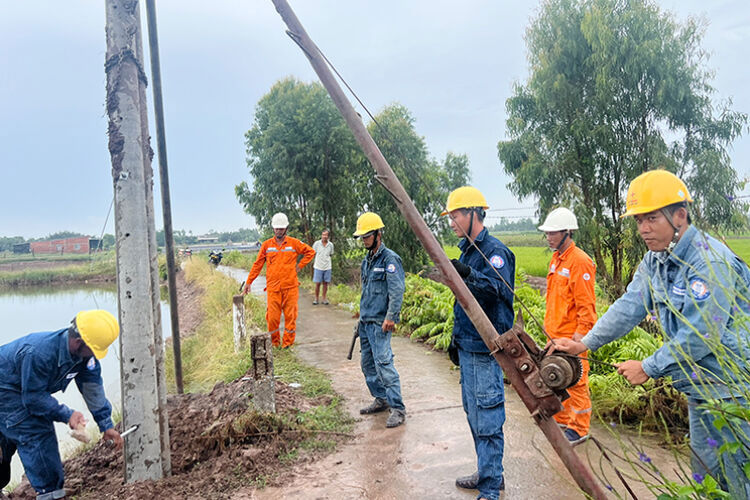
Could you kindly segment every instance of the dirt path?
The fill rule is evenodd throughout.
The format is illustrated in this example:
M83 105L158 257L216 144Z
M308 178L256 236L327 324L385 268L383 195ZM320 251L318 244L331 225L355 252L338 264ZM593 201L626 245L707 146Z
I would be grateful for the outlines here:
M454 485L454 477L475 471L475 457L472 440L461 404L458 372L450 369L451 363L444 354L430 351L423 346L401 337L392 340L408 415L406 424L396 429L385 429L387 413L361 418L357 409L371 401L356 356L351 362L345 359L355 321L350 314L330 306L311 306L311 294L301 291L296 351L303 361L325 370L331 375L334 389L345 396L345 406L357 419L354 440L336 452L315 463L305 465L283 481L284 486L239 492L236 498L275 499L324 499L474 498L477 493L457 489ZM557 499L582 497L565 469L513 390L509 386L506 390L507 421L505 425L506 442L504 463L507 488L506 498ZM590 451L595 462L600 458L592 442L577 447L582 456ZM649 447L650 456L668 459L668 453ZM596 428L594 434L609 442L606 429Z

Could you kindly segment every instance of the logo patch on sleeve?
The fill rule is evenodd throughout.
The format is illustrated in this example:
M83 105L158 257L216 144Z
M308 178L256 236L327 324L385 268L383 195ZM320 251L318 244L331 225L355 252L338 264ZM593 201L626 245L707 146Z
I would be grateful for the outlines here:
M96 366L95 358L93 357L91 357L87 363L88 364L86 366L88 370L94 370Z
M589 273L584 273L582 277L584 279L582 280L588 281L592 278L591 277Z
M701 301L707 299L710 295L710 291L707 285L703 280L699 279L693 279L690 284L690 288L692 292L695 299Z
M493 267L498 269L503 268L505 264L504 260L501 256L496 254L497 255L494 255L490 258L490 262Z
M396 272L396 268L395 264L391 263L390 265L389 263L386 269L388 273L394 273Z

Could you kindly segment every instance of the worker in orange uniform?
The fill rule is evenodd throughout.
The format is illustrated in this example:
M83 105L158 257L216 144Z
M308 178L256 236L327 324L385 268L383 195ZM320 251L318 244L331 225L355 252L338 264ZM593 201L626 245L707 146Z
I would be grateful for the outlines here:
M315 252L309 245L287 235L288 219L284 213L276 213L272 218L271 224L274 232L274 237L263 242L255 262L252 267L248 276L242 294L247 294L253 281L257 278L267 261L266 275L267 310L266 319L273 346L287 348L294 344L296 333L296 321L298 310L299 280L297 275L300 270L313 259ZM280 336L280 325L282 310L284 315L284 329L283 344ZM298 262L300 254L303 258Z
M582 250L578 248L572 238L572 231L579 229L576 217L569 209L562 207L550 212L543 224L537 228L545 233L549 247L554 250L547 276L546 309L544 328L552 339L563 338L578 340L587 334L597 320L594 289L596 266L590 257ZM555 415L555 420L563 428L566 438L574 445L584 442L589 436L590 421L592 408L588 385L589 362L582 356L583 373L581 379L572 387L568 389L570 397L563 402L563 410Z

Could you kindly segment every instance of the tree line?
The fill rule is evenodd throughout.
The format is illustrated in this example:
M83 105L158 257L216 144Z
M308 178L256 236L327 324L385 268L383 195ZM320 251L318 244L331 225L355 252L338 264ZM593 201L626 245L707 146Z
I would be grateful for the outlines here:
M247 163L251 179L236 186L236 195L246 212L253 216L266 236L271 236L270 219L275 212L285 212L290 218L290 233L311 244L325 227L329 229L340 253L352 247L350 236L355 229L357 216L366 211L378 212L385 225L385 243L401 255L406 269L413 271L429 262L427 255L401 215L390 195L380 186L372 168L322 85L318 83L305 83L291 77L278 81L258 102L251 129L246 133ZM414 203L436 235L450 239L452 234L441 214L449 191L469 182L469 161L466 155L449 153L441 161L430 156L424 137L417 134L414 117L407 108L399 104L391 104L380 111L368 125L368 129Z

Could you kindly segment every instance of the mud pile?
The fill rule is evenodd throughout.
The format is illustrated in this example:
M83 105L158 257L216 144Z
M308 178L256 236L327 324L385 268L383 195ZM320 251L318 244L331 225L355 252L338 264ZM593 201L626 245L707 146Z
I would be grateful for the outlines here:
M297 411L305 411L322 402L307 399L280 382L276 382L277 415L263 415L248 409L252 396L252 383L240 379L228 384L218 383L209 394L190 394L169 396L168 404L171 450L172 476L158 481L146 481L125 485L123 477L123 455L100 442L91 449L65 462L65 487L69 495L82 499L116 498L132 500L146 498L174 499L195 498L229 498L232 491L250 485L256 477L265 477L270 485L282 466L279 457L310 435L293 428ZM9 497L13 499L35 499L35 494L26 480Z

